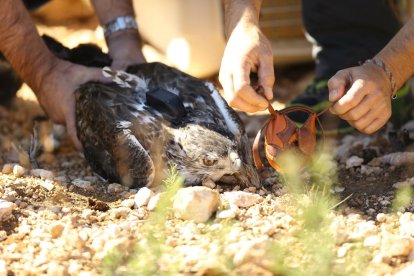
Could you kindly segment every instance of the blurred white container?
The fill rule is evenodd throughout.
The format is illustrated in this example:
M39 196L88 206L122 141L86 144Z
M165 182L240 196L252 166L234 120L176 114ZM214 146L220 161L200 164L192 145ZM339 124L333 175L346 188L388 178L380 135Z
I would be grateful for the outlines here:
M169 64L195 76L201 77L210 76L218 71L225 45L223 25L223 10L221 0L134 0L134 4L140 31L141 34L148 43L153 46L165 56Z
M222 0L134 0L134 5L141 34L148 43L156 48L162 57L150 57L149 60L161 60L186 72L199 77L206 77L218 72L225 45L223 10ZM282 64L308 61L312 60L311 51L311 45L306 41L303 31L301 20L301 0L263 0L260 21L262 29L271 41L274 52L274 63Z

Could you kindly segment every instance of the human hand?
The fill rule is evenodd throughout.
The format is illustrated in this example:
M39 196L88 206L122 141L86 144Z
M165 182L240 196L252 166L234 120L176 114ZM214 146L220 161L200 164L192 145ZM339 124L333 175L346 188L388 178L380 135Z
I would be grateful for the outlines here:
M223 87L224 91L224 97L231 106L246 112L254 112L266 109L269 103L266 99L271 100L273 97L273 86L275 81L272 48L268 40L256 25L250 24L239 24L234 29L231 34L225 49L221 65L219 76L219 80ZM264 95L267 99L255 92L250 83L250 72L257 72L258 76L258 84L264 88Z
M386 124L391 115L391 94L390 83L384 71L376 65L372 64L366 64L359 66L346 69L340 71L328 81L329 95L329 100L334 103L330 110L332 113L337 115L348 122L353 127L366 134L370 134L376 131Z
M112 34L108 41L109 53L113 60L111 67L116 70L126 70L127 66L138 64L145 63L146 61L141 49L141 41L138 33L134 30L125 30Z
M43 81L40 82L40 86L35 88L38 99L40 104L52 121L61 124L65 124L69 135L78 150L82 150L82 146L77 137L75 113L75 99L74 92L80 85L92 80L107 81L102 74L102 69L82 66L61 60L57 60L47 76L43 76Z

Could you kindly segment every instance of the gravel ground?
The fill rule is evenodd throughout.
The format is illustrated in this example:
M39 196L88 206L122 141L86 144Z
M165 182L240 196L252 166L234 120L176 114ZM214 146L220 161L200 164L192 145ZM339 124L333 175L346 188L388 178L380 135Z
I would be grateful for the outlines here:
M26 152L29 147L34 118L43 113L24 88L10 107L0 107L0 166L2 170L0 177L0 275L36 275L44 273L51 275L94 275L103 273L102 259L115 248L126 250L145 237L145 227L157 201L158 195L148 190L129 190L116 183L106 183L94 174L80 154L74 150L61 128L52 125L47 121L40 122L39 135L47 152L42 153L37 159L37 168L33 167ZM330 233L334 239L335 274L348 273L382 275L412 275L414 270L414 219L412 202L394 212L390 212L396 188L414 185L413 141L399 132L385 131L372 137L355 134L336 139L338 178L331 191L346 201L328 213ZM226 259L231 264L219 271L225 274L232 272L236 275L271 275L273 261L266 245L275 241L283 241L284 246L294 248L301 243L298 234L302 228L295 199L278 177L266 170L262 175L266 179L262 188L207 183L207 187L185 188L174 202L172 215L168 215L163 224L168 235L165 241L169 255L161 258L172 262L179 272L209 275L214 268L217 273L217 260ZM350 270L353 262L348 259L355 248L365 248L367 256L366 267L359 267L360 271ZM248 129L259 125L260 117L251 117L246 123ZM293 261L287 266L293 269L302 263ZM300 201L306 202L309 195L303 194ZM414 124L412 120L405 126L408 130ZM122 275L122 262L117 268Z

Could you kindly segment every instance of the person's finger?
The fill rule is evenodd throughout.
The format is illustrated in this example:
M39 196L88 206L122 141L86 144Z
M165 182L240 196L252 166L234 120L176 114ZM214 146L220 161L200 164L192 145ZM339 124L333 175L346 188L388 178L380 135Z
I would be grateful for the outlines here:
M83 149L82 145L77 136L76 122L75 115L76 114L65 114L66 118L66 127L68 134L70 137L76 148L80 151L84 150Z
M389 118L387 109L385 105L385 104L378 103L380 104L371 109L359 119L354 121L349 121L355 128L362 132L364 132L363 130L370 126L374 121L380 119L385 118L386 121Z
M226 70L222 63L219 74L219 81L222 87L223 87L224 95L227 101L229 95L235 95L233 86L231 73Z
M377 131L385 125L388 120L383 117L376 119L372 122L365 128L361 130L360 131L366 134L371 134Z
M104 75L103 72L103 68L98 68L100 69L94 69L92 76L88 76L89 79L95 81L104 82L102 83L107 83L112 82L112 80Z
M80 84L90 81L96 81L106 83L112 82L112 80L104 75L103 73L103 69L101 68L78 66L76 71L76 74L74 78L78 79Z
M232 107L243 111L246 112L255 113L253 112L261 111L267 108L267 106L264 108L263 108L259 106L252 105L248 102L247 102L242 99L238 97L234 97L229 103L230 106Z
M364 81L362 80L358 80L354 81L351 87L332 107L333 110L335 114L340 115L344 114L359 104L367 93L367 89L364 85Z
M235 67L232 75L234 92L236 97L241 98L245 102L249 103L250 105L257 106L258 110L263 110L268 106L268 102L263 96L258 94L252 87L250 84L250 80L251 66L247 63L242 63Z
M223 72L220 76L220 81L223 87L224 97L225 99L231 107L239 109L245 112L255 112L260 110L264 110L265 108L258 107L254 105L235 94L233 86L232 76L227 74Z
M232 75L231 73L231 77L233 80L233 86L235 91L237 91L241 90L245 87L250 85L250 77L251 67L249 63L247 62L240 62L239 64L234 67L234 70Z
M327 85L328 85L329 93L329 101L331 102L335 102L339 100L345 94L346 88L349 84L349 74L347 70L341 70L336 73L333 77L329 79Z
M275 81L275 77L273 63L273 58L274 57L271 56L267 57L263 57L260 63L260 65L258 69L259 84L264 88L265 97L270 101L273 97L273 88Z
M354 121L358 120L363 117L366 113L368 113L373 106L374 106L377 99L374 96L370 95L366 95L358 105L347 112L339 116L343 119L349 121Z

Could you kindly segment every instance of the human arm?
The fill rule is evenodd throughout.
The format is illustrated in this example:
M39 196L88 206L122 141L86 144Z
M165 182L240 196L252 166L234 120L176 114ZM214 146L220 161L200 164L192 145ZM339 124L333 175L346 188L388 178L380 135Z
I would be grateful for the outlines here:
M77 147L82 148L76 135L75 112L75 100L73 92L78 86L90 80L96 80L102 78L101 69L89 68L64 61L57 58L49 51L41 38L38 34L29 14L25 8L21 0L2 0L0 3L0 18L2 18L0 25L0 50L4 55L19 75L32 89L36 95L40 104L48 115L54 122L65 124L69 134Z
M272 48L268 40L261 31L259 27L259 16L261 0L224 0L225 14L225 34L228 39L221 64L219 78L224 90L224 97L231 106L247 112L254 112L266 109L268 105L267 100L257 93L251 85L249 75L253 72L257 72L258 78L258 84L264 88L265 96L269 100L273 98L273 86L275 79L274 74Z
M127 29L113 32L106 40L109 50L109 54L113 60L112 68L117 69L124 69L128 66L145 62L145 58L142 53L141 47L142 49L141 39L138 30L134 29ZM135 17L132 0L91 0L101 25L105 25L120 16L131 16Z
M370 134L376 131L380 128L387 122L391 115L391 98L393 93L390 78L380 66L370 63L365 63L363 65L339 71L336 75L329 80L328 85L330 93L329 97L330 101L334 103L330 110L333 113L339 115L342 119L347 120L350 124L363 133ZM389 43L374 57L382 60L389 69L395 81L395 90L401 87L414 73L414 16L405 25Z

